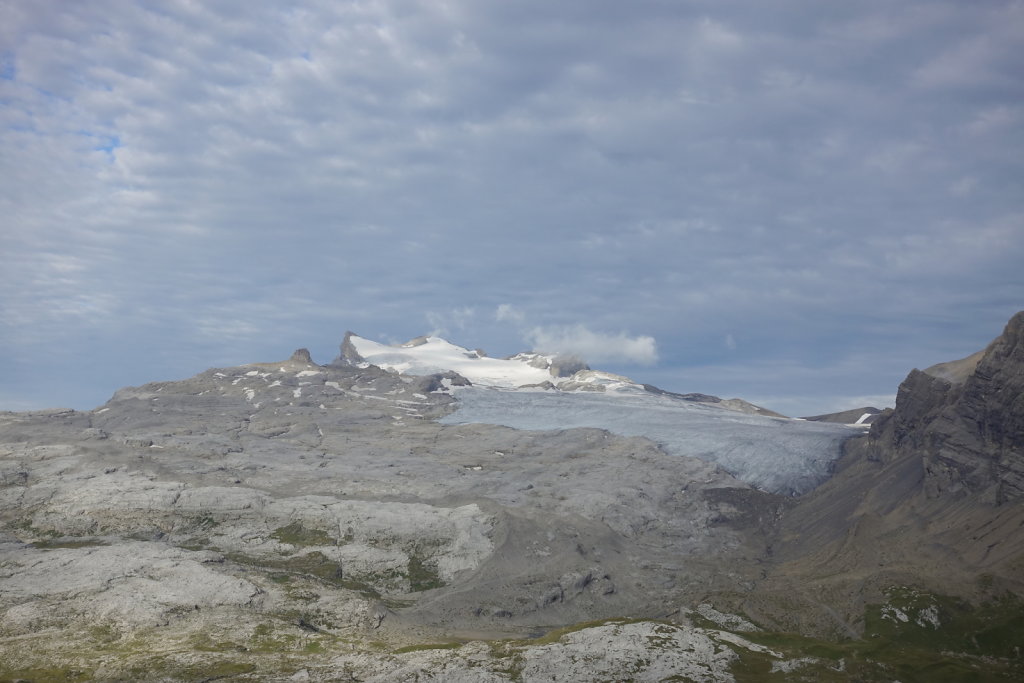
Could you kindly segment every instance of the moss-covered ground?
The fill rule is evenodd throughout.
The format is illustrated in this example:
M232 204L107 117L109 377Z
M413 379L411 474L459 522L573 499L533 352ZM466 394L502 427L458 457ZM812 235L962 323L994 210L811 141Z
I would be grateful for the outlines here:
M899 681L903 683L1024 681L1024 601L1008 594L977 605L953 598L896 586L888 591L886 601L866 607L864 638L832 642L788 633L760 631L742 633L742 637L773 652L758 652L739 646L729 646L738 656L731 669L737 681ZM396 656L426 650L457 650L465 643L452 641L393 646L369 642L370 632L359 634L322 626L316 616L296 611L256 615L250 624L216 632L182 629L123 633L113 626L97 624L58 643L45 634L18 639L18 648L39 653L37 657L0 657L0 681L174 680L259 680L263 677L284 675L312 666L322 666L335 657L357 651ZM577 624L546 633L535 639L489 641L490 670L514 681L520 678L526 649L555 643L571 633L594 627L649 621L641 619L611 619ZM657 622L666 630L664 639L658 629L648 638L651 648L673 647L669 631L677 627L667 622ZM310 581L288 571L271 574L270 579L286 586Z
M972 605L960 599L926 593L903 587L894 587L888 591L886 602L868 605L865 616L865 634L861 639L832 642L783 633L763 632L743 634L746 638L783 654L789 660L803 659L804 663L789 670L779 666L779 660L767 654L741 650L733 671L739 683L759 681L898 681L909 683L1024 681L1024 601L1009 595L978 605Z

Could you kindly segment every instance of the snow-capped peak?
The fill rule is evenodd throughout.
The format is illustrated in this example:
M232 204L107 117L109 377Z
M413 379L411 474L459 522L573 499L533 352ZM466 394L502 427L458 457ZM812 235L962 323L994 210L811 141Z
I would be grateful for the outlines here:
M434 336L420 337L400 345L386 345L348 333L342 346L342 358L349 363L357 364L366 363L407 375L425 375L453 371L466 378L474 385L507 389L526 388L556 388L566 391L643 391L643 387L625 377L592 370L579 359L533 352L520 353L505 359L492 358L478 350L470 350Z

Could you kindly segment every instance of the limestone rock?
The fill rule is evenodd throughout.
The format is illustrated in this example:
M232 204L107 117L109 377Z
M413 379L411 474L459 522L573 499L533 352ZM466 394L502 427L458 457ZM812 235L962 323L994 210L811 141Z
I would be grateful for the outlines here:
M925 373L914 369L900 387L895 410L880 417L872 428L865 448L871 456L887 462L905 456L922 457L926 475L924 485L930 497L961 493L981 494L994 503L1024 499L1024 311L1011 318L1004 332L982 354L969 357L960 367L973 366L973 370L964 375L948 372ZM961 379L956 384L943 376Z
M945 594L976 596L983 584L1001 587L992 591L1024 592L1019 560L1024 554L1024 428L1024 311L1012 317L1004 331L980 356L958 368L974 367L961 379L913 370L899 388L895 409L884 411L872 425L868 435L847 441L833 478L780 513L776 534L767 533L778 569L768 573L756 590L769 595L774 589L791 596L803 589L806 602L803 629L813 620L814 628L837 635L858 633L857 605L882 598L882 589L896 581L912 580L917 585ZM847 612L817 608L826 593L835 604L835 594L848 594Z

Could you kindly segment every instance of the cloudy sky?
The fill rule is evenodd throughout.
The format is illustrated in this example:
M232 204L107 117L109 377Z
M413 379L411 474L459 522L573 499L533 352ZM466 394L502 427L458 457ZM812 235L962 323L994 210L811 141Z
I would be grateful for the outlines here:
M346 329L379 341L400 341L429 332L500 356L531 348L577 352L596 366L675 390L739 396L794 415L889 401L908 369L968 355L995 337L1024 300L1024 4L1018 1L740 1L590 0L323 0L319 2L0 0L0 409L99 406L120 386L187 377L210 367L278 360L305 346L319 363L332 361Z

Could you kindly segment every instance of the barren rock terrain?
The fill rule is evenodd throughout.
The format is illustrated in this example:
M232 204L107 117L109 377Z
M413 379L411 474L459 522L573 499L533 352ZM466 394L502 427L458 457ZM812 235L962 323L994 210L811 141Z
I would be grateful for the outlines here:
M715 442L712 427L674 437L693 452L595 428L524 430L492 424L456 424L458 374L408 376L342 358L320 366L301 350L285 361L209 370L188 380L125 388L97 410L0 413L0 680L433 680L440 681L738 680L882 676L887 671L916 671L913 657L852 645L878 634L898 642L982 615L1010 634L1021 625L999 612L1021 594L1019 447L1013 400L998 435L968 442L964 426L932 452L890 446L894 427L917 435L909 414L939 414L928 425L950 423L929 401L968 401L978 381L989 398L1018 376L1005 370L1022 352L1014 341L993 345L963 389L904 386L895 414L884 416L830 468L851 430L699 406L701 420L743 425ZM801 498L762 490L721 467L777 452L816 442L827 483ZM986 675L1011 677L1020 671L1020 654L999 644L938 658L945 666L970 668L987 656ZM993 452L992 480L980 481L979 454ZM928 567L945 556L951 568L944 580ZM934 463L964 464L953 480ZM972 528L999 540L968 540ZM951 456L950 444L971 443Z

